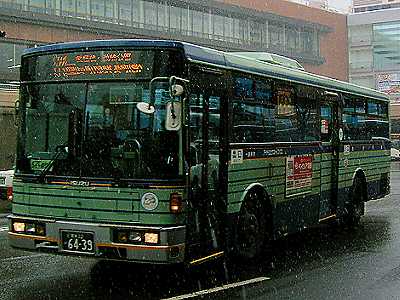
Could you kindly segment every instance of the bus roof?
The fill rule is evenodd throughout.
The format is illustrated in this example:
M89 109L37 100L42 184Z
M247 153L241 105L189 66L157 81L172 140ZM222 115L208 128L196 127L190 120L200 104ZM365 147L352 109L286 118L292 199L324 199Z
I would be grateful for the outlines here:
M132 39L115 39L111 40L97 40L73 42L46 45L35 48L29 48L24 51L23 56L29 55L42 54L50 52L66 51L76 49L90 49L114 47L145 47L168 48L178 48L183 49L186 56L190 61L212 65L228 69L249 72L255 74L265 75L269 77L301 83L323 88L330 91L349 93L389 101L388 96L384 93L374 90L331 78L313 74L308 72L254 59L230 52L225 52L180 41L166 40Z

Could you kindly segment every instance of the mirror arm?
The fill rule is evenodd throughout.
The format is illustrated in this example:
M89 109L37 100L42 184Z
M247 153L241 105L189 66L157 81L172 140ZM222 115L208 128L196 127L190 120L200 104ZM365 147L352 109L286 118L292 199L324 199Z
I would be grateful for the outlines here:
M17 126L18 126L19 110L20 102L21 101L17 99L14 104L14 125Z
M154 82L157 81L164 81L168 80L169 84L169 90L171 99L173 99L172 91L172 87L174 83L178 80L181 81L185 83L189 83L189 80L175 76L171 76L169 77L155 77L150 81L149 86L150 99L149 100L149 107L153 105L154 105L154 100L152 94L152 87Z

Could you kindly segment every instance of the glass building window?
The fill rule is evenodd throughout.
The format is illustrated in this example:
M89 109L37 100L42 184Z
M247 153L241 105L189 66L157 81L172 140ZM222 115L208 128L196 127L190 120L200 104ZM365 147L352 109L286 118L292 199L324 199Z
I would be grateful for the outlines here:
M76 3L77 11L77 15L83 16L87 16L89 13L88 6L89 8L89 0L77 0L77 5Z
M270 45L274 48L282 49L284 47L285 41L284 43L285 31L285 26L282 24L270 22L268 28L269 32L269 39Z
M158 6L158 25L160 30L167 30L169 26L169 16L168 5L161 3L159 3Z
M202 24L203 26L203 13L199 11L194 10L193 13L193 31L194 35L198 35L202 33L203 31Z
M150 2L146 1L144 1L144 6L145 20L145 24L150 25L145 27L149 29L155 30L157 25L157 3Z
M146 1L138 0L133 0L132 3L132 20L137 27L142 28L143 28L144 20L144 2Z
M76 5L75 0L64 0L60 3L62 3L62 10L64 15L73 16L75 15L76 9L75 11Z
M228 38L229 42L234 36L234 25L233 18L229 17L225 17L225 37Z
M260 22L256 21L250 21L250 38L251 42L260 43L262 42L262 27Z
M104 11L105 13L105 5L104 0L92 0L91 3L91 15L94 16L99 17L103 17L105 16Z
M170 29L173 31L177 31L179 32L181 28L181 8L179 7L171 6L170 9Z
M46 13L46 0L30 0L29 4L30 8L31 11L34 12L42 13Z
M207 38L210 35L208 34L212 34L212 15L209 11L203 13L203 32Z
M224 36L224 17L219 15L214 15L213 18L214 22L213 27L213 32L215 36L214 38L219 38Z
M46 2L45 4L47 13L50 14L60 15L60 10L61 2L57 0L46 0ZM23 1L16 1L22 3L25 1L21 0Z
M121 20L130 22L131 20L131 1L129 0L119 0L118 3L118 18Z
M190 14L191 14L191 11L187 8L189 7L183 7L181 11L181 30L184 35L190 35L192 30Z
M393 22L374 24L373 26L374 38L373 48L374 62L374 68L377 70L385 70L392 69L396 66L400 65L400 22L399 21Z
M240 31L240 20L238 18L234 18L233 21L233 36L236 41L240 41L238 40L242 39L242 37Z
M249 39L248 22L248 21L244 19L240 19L239 24L239 28L240 38L244 41L248 41Z
M313 42L314 36L312 31L305 30L301 30L303 31L300 31L300 43L301 51L302 51L309 54L314 53L315 53L314 44L314 40Z
M111 19L115 17L114 14L114 2L112 1L105 1L105 15L107 18L111 18Z
M291 26L287 26L286 35L286 45L287 49L291 51L295 51L299 46L299 33L297 29L297 28Z

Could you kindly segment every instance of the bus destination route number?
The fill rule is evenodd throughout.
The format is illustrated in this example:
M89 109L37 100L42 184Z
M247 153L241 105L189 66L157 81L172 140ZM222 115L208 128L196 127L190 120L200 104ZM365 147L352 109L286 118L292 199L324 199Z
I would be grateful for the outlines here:
M64 251L74 252L81 253L90 254L94 254L95 247L94 242L93 233L89 232L80 232L66 231L62 231L62 246Z

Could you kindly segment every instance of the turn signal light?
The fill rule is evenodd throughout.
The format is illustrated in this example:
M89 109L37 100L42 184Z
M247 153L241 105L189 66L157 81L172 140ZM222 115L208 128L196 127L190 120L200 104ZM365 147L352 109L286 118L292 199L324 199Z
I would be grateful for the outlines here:
M12 201L13 199L13 189L12 187L8 187L7 190L7 199L8 201Z
M182 202L183 204L182 198L182 194L176 193L171 193L170 196L170 211L173 213L178 213L182 211Z

